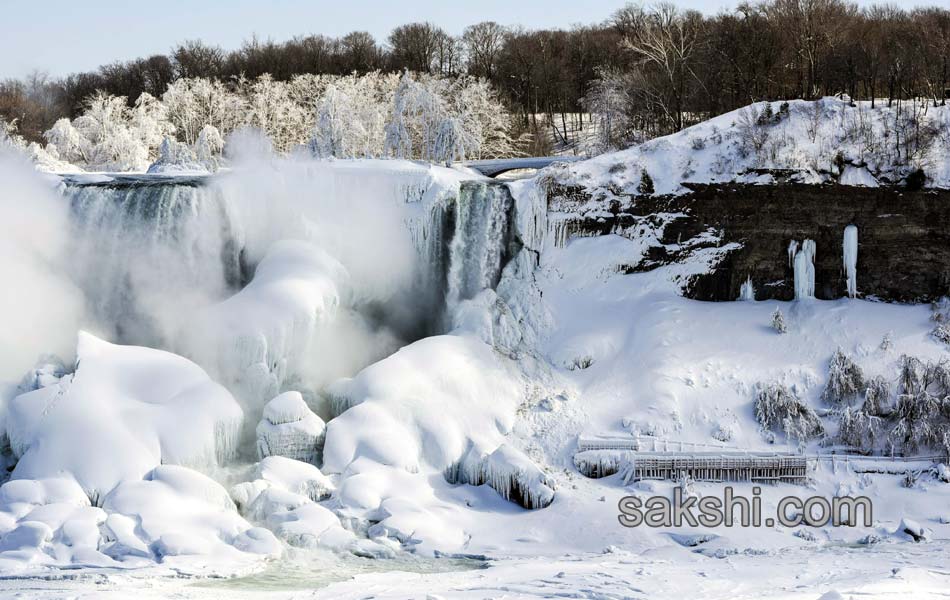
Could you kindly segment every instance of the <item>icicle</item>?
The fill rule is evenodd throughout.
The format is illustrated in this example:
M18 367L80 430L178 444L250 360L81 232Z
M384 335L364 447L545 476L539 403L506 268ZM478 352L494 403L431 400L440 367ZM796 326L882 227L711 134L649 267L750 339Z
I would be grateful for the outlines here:
M801 243L801 249L797 251L794 257L794 274L795 296L796 300L806 299L815 297L815 280L814 259L816 252L816 246L814 240L806 239Z
M739 301L754 301L755 297L754 286L751 279L750 275L745 282L741 285L740 290Z
M854 225L849 225L844 229L843 250L843 259L847 280L847 291L849 297L854 298L857 293L856 285L857 267L858 243L858 228Z
M794 265L794 258L798 251L799 244L796 240L792 240L789 245L788 250L789 267L792 268Z

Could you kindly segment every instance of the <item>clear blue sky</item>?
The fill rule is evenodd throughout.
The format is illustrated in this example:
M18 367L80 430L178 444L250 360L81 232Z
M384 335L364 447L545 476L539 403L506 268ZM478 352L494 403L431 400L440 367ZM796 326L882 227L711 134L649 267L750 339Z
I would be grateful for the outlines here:
M301 34L319 33L335 36L354 30L367 30L382 42L394 26L413 21L433 21L455 35L468 25L485 19L530 28L568 27L573 24L601 22L626 2L623 0L189 0L0 0L0 78L21 76L36 68L58 75L93 69L104 63L167 52L176 42L196 38L231 50L253 34L280 41ZM734 6L738 0L675 0L678 5L711 13ZM950 0L899 0L898 5L950 5ZM859 4L870 4L872 0L859 0Z

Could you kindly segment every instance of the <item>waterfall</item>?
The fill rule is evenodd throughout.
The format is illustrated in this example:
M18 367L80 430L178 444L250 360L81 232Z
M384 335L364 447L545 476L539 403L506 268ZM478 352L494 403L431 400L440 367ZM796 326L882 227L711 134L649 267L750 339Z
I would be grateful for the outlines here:
M815 276L814 259L816 252L816 245L814 241L806 238L802 243L799 250L798 245L795 241L789 248L789 253L793 254L793 248L795 249L793 262L795 295L796 300L811 298L815 298Z
M191 307L224 298L242 285L245 275L241 262L240 238L229 216L226 202L214 189L197 179L164 180L124 178L106 183L85 184L66 181L64 194L70 205L72 227L70 248L76 282L84 292L88 307L102 328L113 328L110 336L114 341L160 346L174 320Z
M858 245L858 230L856 226L852 225L848 225L844 230L843 245L843 261L845 268L847 280L847 292L849 297L854 298L857 293L856 285L857 267Z
M485 289L494 288L499 282L506 258L512 255L513 234L510 226L514 203L507 186L480 182L466 182L461 186L454 212L454 226L450 245L447 277L446 306L450 310L463 300L470 299Z

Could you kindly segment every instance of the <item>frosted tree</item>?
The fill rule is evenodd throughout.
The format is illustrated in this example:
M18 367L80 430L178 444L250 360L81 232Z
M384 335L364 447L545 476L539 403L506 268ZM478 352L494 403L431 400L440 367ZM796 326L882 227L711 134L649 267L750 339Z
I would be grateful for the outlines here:
M631 98L628 91L629 83L621 72L611 69L599 68L596 73L597 77L591 83L585 96L581 99L581 103L597 121L597 138L590 150L592 154L598 154L623 146L628 136L630 127Z
M53 127L45 132L44 136L48 143L47 150L57 153L58 157L71 163L80 164L88 163L91 151L91 144L74 126L68 118L61 118L54 123Z
M166 138L174 133L174 127L167 117L167 109L161 101L147 93L142 93L136 101L133 109L129 115L129 126L135 136L141 141L148 151L150 159L157 157L159 147Z
M280 81L275 81L269 74L264 74L251 84L241 83L246 86L247 108L245 123L262 131L270 138L277 152L286 152L295 146L306 142L310 134L309 117L306 110L292 99L288 85Z
M17 134L17 129L16 122L8 122L0 117L0 148L22 150L25 146L23 138Z
M190 144L194 144L203 128L207 125L215 127L223 137L245 123L247 110L244 99L221 82L202 78L182 78L170 84L162 97L162 101L167 111L167 118L175 128L177 139Z
M469 159L508 157L520 155L516 142L509 134L511 117L487 81L471 77L460 77L444 87L443 94L451 114L460 120L470 140L466 153Z
M132 114L126 103L126 99L99 92L88 100L84 113L73 121L72 125L80 137L79 146L85 147L84 156L85 164L81 165L92 170L107 171L121 171L144 170L149 166L149 150L133 126Z
M413 142L410 128L411 112L413 108L413 94L415 83L407 70L403 75L395 92L393 102L393 107L390 118L385 128L385 153L397 158L411 158L413 151Z
M436 137L441 124L446 115L446 102L437 92L438 80L429 77L416 81L409 72L405 72L394 94L393 107L389 121L386 126L385 153L398 158L418 158L424 160L436 160Z
M760 384L756 393L754 401L754 409L756 418L762 428L775 433L784 432L789 439L795 439L801 442L823 434L824 428L819 417L814 411L798 398L784 385L777 383L770 383L766 385Z
M347 133L362 126L352 113L351 99L346 92L342 91L335 85L331 84L325 90L317 105L316 122L310 144L311 150L315 156L344 158L353 156L353 149L350 142L352 137Z
M440 124L436 134L433 154L431 159L440 162L445 162L447 166L455 160L465 161L466 157L466 149L476 145L474 138L465 128L460 120L454 117L446 117Z
M834 405L849 403L866 389L864 374L858 365L839 348L834 354L829 365L829 378L820 398L825 402Z
M205 125L199 133L198 138L194 145L194 152L195 158L203 167L212 172L216 171L220 165L220 159L224 146L224 140L217 128L211 125Z
M785 318L783 314L779 308L776 308L771 317L771 326L774 330L780 334L783 334L787 332L787 326Z

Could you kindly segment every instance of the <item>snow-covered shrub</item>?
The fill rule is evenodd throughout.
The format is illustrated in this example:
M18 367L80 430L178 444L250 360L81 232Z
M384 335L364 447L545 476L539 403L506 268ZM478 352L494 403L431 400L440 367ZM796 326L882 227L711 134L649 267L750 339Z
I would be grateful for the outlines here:
M787 326L785 318L783 314L779 308L776 308L771 317L771 326L777 333L782 334L787 333Z
M827 404L838 405L850 402L865 390L865 379L862 371L858 365L839 348L834 354L829 365L829 379L821 395L821 399Z
M754 409L756 418L763 430L775 432L783 432L790 439L794 439L801 442L824 434L824 428L817 414L784 385L775 382L767 384L759 384L754 401Z

